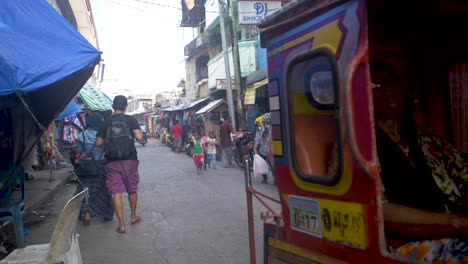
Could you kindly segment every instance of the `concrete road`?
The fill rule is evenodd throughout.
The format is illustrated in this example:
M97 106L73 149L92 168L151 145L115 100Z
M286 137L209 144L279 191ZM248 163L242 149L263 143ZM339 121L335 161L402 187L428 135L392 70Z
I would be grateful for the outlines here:
M119 263L160 263L181 264L234 263L245 264L249 263L249 248L246 201L243 171L239 168L222 168L220 163L217 170L208 169L201 175L197 175L192 159L187 155L173 153L167 146L160 146L158 141L152 139L145 147L137 146L140 163L140 182L138 212L142 217L142 223L135 226L128 225L126 234L116 234L117 220L110 222L94 222L89 226L78 225L79 240L84 263L94 264ZM57 218L67 199L71 197L76 187L73 183L59 192L38 211L38 215L29 217L26 221L31 234L25 238L28 244L49 243ZM260 212L266 211L259 202L254 201L257 255L257 263L263 263L263 234ZM278 198L276 188L271 183L267 185L261 184L258 177L253 183L259 191ZM125 200L127 222L130 222L128 204ZM272 204L278 212L279 205Z

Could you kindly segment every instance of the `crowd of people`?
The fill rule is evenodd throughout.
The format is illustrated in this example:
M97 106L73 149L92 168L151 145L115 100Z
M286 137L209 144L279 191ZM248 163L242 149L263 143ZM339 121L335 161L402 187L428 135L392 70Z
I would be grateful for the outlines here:
M127 191L131 214L130 224L134 225L140 223L142 219L136 212L138 197L137 193L139 180L138 168L139 164L136 148L134 144L135 139L140 142L144 140L142 132L137 120L125 113L127 106L127 98L119 95L114 98L113 102L114 114L105 120L97 113L87 113L84 119L84 131L77 137L77 146L70 157L80 184L77 186L76 194L87 188L89 196L82 204L79 220L88 226L95 220L111 221L115 212L120 223L115 232L126 233L126 223L124 219L122 194ZM191 141L193 150L193 161L198 175L208 168L216 170L219 147L222 153L223 167L228 168L233 167L233 140L240 132L233 129L231 116L225 116L220 131L220 137L218 141L214 131L205 132L202 122L196 121L191 125L185 120L182 126L176 119L172 126L165 127L164 121L160 122L157 129L161 136L161 141L165 140L169 128L173 138L174 150L180 152L184 142ZM271 129L270 114L266 113L261 115L256 121L255 153L260 155L269 163L272 170ZM263 175L263 183L267 183L267 175Z
M233 150L235 139L243 133L234 129L232 123L232 118L229 116L224 116L220 126L219 141L216 137L214 131L209 131L207 135L202 122L196 119L190 124L187 120L183 120L183 126L179 120L175 120L172 122L166 117L159 121L156 127L156 134L159 134L161 144L164 144L166 140L172 139L173 148L175 152L180 152L189 141L193 150L193 158L197 173L200 174L208 168L216 169L217 154L220 153L222 157L222 163L224 168L232 168L236 167L233 163ZM260 113L255 122L255 145L251 154L259 154L268 164L273 173L273 156L271 140L271 121L270 114L260 109ZM263 177L262 183L268 183L268 177L266 173ZM276 185L276 179L272 180Z

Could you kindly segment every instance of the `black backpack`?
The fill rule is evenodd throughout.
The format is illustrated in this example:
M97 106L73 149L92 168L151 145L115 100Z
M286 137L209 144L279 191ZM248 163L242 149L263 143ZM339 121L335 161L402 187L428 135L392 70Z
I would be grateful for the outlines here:
M124 160L128 158L133 153L134 149L134 143L131 137L130 131L128 128L125 116L124 115L118 116L113 115L111 119L107 128L106 143L106 158L112 160Z

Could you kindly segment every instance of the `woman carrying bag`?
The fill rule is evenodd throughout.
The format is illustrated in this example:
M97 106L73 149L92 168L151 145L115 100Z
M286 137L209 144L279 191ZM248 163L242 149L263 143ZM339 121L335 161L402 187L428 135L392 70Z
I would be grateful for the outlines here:
M86 129L80 135L77 140L78 142L76 151L72 156L72 162L75 168L75 173L83 184L79 184L75 193L76 194L82 191L84 187L89 189L89 196L86 202L84 199L81 207L79 219L86 225L90 224L92 219L97 219L107 221L111 220L114 212L111 195L108 191L106 185L104 149L101 147L95 147L96 134L104 120L97 113L88 113L85 117Z

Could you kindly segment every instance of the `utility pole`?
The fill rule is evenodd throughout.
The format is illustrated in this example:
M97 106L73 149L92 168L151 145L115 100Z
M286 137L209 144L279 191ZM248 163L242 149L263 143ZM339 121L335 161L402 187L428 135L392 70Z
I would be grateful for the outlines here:
M224 6L225 4L223 0L218 0L219 10L219 15L221 35L224 57L225 71L227 86L226 91L227 89L227 94L229 114L232 118L232 124L234 129L236 129L236 117L234 109L231 78L229 60L228 45L226 37L225 18L225 14L227 14L226 10Z
M233 9L233 15L231 27L232 43L232 48L234 71L235 79L237 83L237 109L239 114L240 120L239 128L245 128L245 122L243 104L243 90L244 84L242 80L240 64L239 44L238 29L238 0L230 0L232 4L230 5Z

